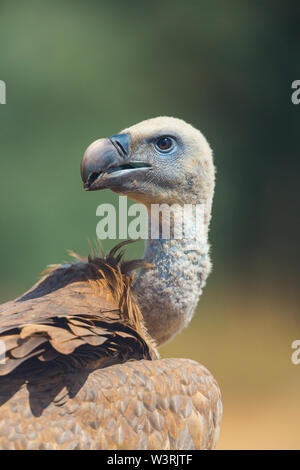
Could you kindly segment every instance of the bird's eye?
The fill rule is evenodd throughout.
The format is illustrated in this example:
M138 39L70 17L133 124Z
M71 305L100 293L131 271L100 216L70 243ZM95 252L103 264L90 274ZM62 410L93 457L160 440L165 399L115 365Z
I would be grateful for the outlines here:
M173 149L174 144L174 140L171 137L165 136L162 137L158 138L155 143L156 146L159 151L162 152L166 153Z

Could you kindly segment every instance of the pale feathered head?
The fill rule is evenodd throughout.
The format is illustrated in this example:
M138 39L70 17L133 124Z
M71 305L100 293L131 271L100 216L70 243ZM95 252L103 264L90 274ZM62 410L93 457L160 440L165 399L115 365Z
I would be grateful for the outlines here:
M135 201L143 203L149 207L151 203L184 204L193 204L200 203L210 206L214 189L214 168L211 149L207 141L200 131L180 119L169 117L159 117L146 120L124 130L119 134L111 136L105 139L100 139L91 144L86 151L81 164L81 174L86 190L90 191L108 188L117 193L126 195Z

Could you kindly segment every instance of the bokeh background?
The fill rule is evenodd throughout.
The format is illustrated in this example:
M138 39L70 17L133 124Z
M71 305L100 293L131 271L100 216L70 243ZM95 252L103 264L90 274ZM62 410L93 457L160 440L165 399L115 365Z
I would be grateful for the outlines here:
M214 269L190 327L175 340L161 349L162 356L190 357L203 363L215 374L223 393L224 415L218 449L285 448L300 448L300 367L291 363L291 341L300 338L299 293L299 141L300 106L291 103L291 82L300 78L299 45L299 5L294 1L210 0L205 1L159 0L144 1L54 0L50 2L0 0L0 78L7 84L7 104L0 106L0 208L1 232L0 255L0 301L4 302L29 288L46 265L68 260L68 248L87 255L89 248L88 241L96 238L96 207L100 202L118 201L110 192L84 194L79 174L79 163L86 146L97 138L115 133L121 129L146 118L162 115L181 117L202 130L213 147L218 172L210 239ZM127 255L144 251L141 241ZM106 250L114 242L104 241Z

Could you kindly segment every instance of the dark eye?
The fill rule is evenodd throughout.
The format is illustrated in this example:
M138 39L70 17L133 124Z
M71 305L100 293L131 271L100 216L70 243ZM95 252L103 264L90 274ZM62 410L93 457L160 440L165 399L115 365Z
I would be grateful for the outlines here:
M172 149L174 145L174 141L171 137L165 136L158 138L155 144L158 150L162 152L168 152Z

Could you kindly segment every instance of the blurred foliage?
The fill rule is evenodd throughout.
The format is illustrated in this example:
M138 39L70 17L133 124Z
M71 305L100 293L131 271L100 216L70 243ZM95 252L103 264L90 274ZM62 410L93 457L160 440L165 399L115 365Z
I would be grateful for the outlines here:
M300 78L299 45L299 4L290 1L216 0L181 0L121 1L87 0L17 1L0 0L0 78L7 84L7 105L0 107L0 218L1 222L0 269L0 300L5 301L29 288L46 265L67 260L67 249L73 249L84 255L89 251L88 239L96 239L96 206L102 202L117 201L117 197L109 192L84 194L78 167L84 150L95 139L112 134L141 120L159 115L171 115L182 118L201 129L213 146L218 173L211 232L212 254L215 269L201 304L201 319L194 320L198 328L190 329L163 350L163 354L185 355L203 361L219 378L230 414L230 402L236 414L248 412L263 388L269 400L271 391L280 394L282 389L277 387L281 379L275 372L278 357L289 366L284 375L285 391L277 405L283 414L287 391L293 391L298 370L290 365L290 342L295 339L298 309L289 307L289 300L295 297L299 259L299 120L300 106L291 104L291 82ZM129 250L129 254L142 254L142 242ZM248 356L245 363L239 362L245 341ZM234 428L236 439L239 434L233 420L222 433ZM273 425L269 424L274 433L273 447L279 439ZM208 340L199 348L198 336ZM272 336L277 356L272 358ZM239 388L242 383L248 384L251 391ZM260 346L257 351L253 337L257 336ZM265 430L262 445L269 442ZM252 437L258 436L253 423ZM103 242L106 249L114 242ZM252 298L258 299L255 305L250 304ZM253 392L252 401L246 397Z
M284 279L297 267L298 241L299 237L298 208L299 141L298 130L300 108L291 104L291 82L299 77L299 33L295 2L275 1L271 3L231 0L225 4L215 0L202 2L173 0L154 0L147 2L54 0L50 2L35 0L13 2L2 0L0 20L0 78L7 83L7 105L0 107L1 171L0 176L1 258L0 281L7 286L28 287L38 272L48 263L57 262L65 257L67 247L87 253L87 238L95 238L96 206L102 201L117 200L111 193L83 194L79 173L79 163L84 149L94 139L111 134L142 119L158 115L172 115L184 118L203 131L214 149L218 175L211 235L216 272L223 266L231 270L254 275L264 267Z

